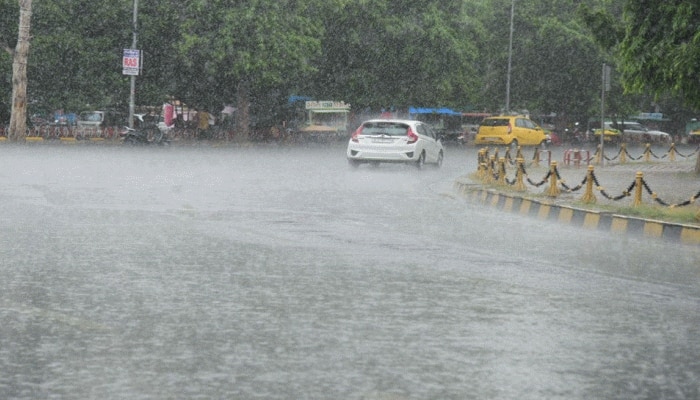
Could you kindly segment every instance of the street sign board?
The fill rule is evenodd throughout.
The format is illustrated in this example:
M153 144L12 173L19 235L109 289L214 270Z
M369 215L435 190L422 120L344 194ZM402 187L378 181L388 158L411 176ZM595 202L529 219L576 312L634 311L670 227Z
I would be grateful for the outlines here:
M123 75L129 75L136 76L140 74L142 64L141 51L134 49L123 49Z

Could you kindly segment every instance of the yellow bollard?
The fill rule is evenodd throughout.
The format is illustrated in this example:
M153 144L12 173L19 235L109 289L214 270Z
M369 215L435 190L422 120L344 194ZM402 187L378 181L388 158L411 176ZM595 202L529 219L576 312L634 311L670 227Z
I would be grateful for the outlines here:
M645 162L649 162L651 153L650 143L647 143L645 149L644 154L644 158Z
M596 165L600 165L601 161L601 146L599 145L597 145L597 149L595 155L594 164Z
M671 143L671 145L669 151L669 160L672 162L676 161L675 154L675 143Z
M560 194L560 190L558 187L558 183L556 174L556 170L557 162L552 160L550 168L550 185L547 192L547 196L552 197L556 197Z
M642 199L642 191L643 187L642 186L643 174L640 170L636 173L635 182L635 193L633 203L633 207L636 207L642 204L641 197Z
M596 203L597 200L593 192L593 186L594 182L593 175L594 167L590 164L587 171L586 190L581 200L582 202L587 203Z
M516 159L521 158L523 158L522 149L523 148L519 145L517 146Z
M620 162L620 164L625 164L626 162L626 143L621 143Z
M517 158L516 163L516 169L517 167L516 175L516 179L515 190L518 191L522 192L526 191L526 188L524 184L523 169L524 160L521 156L521 158Z
M506 163L506 158L502 156L499 160L499 168L498 179L497 183L502 186L506 186L506 177L505 179L506 171L505 165Z
M491 184L493 181L493 166L495 162L495 157L496 156L493 155L489 156L489 160L487 161L486 174L484 181L487 184Z
M488 149L481 149L479 157L478 176L481 181L485 181L486 179L488 167Z

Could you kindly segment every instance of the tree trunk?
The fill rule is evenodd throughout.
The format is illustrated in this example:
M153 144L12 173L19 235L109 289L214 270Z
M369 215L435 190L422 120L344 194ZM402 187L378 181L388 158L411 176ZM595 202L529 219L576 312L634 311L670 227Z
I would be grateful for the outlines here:
M697 175L700 175L700 153L698 153L696 157L696 161L695 172Z
M244 142L249 140L250 114L250 107L247 81L240 81L237 87L237 108L236 115L237 113L236 126L236 139Z
M13 77L12 106L10 123L8 135L9 139L13 141L24 141L26 136L27 122L27 64L30 39L31 39L30 32L32 9L32 0L19 0L20 11L18 37L16 47L13 53Z

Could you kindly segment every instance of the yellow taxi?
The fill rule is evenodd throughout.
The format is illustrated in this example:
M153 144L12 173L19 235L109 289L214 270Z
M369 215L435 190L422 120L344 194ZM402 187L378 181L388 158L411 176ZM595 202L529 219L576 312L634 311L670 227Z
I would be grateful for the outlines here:
M618 143L621 139L621 131L612 127L612 122L604 122L604 135L603 140L607 142ZM595 139L594 140L598 142L600 141L601 129L597 128L592 131Z
M480 124L475 139L475 145L505 145L513 147L530 145L535 146L545 145L547 140L546 132L541 127L524 115L502 115L485 118Z
M688 143L694 144L696 143L700 144L700 128L695 128L697 129L692 130L689 132Z

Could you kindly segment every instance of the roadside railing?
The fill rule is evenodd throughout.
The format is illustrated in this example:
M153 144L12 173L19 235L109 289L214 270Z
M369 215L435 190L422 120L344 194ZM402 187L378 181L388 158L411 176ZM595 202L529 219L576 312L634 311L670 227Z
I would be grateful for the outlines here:
M610 194L601 184L595 173L595 167L589 162L600 160L599 152L585 160L588 165L586 174L578 185L572 186L568 185L561 177L556 161L549 161L549 170L541 180L532 180L527 173L525 159L522 154L522 150L518 147L515 159L510 158L509 149L504 156L499 158L497 148L492 155L486 147L478 151L478 162L477 177L485 184L501 186L510 186L516 191L527 191L526 183L537 188L549 183L545 193L549 197L557 197L564 191L568 193L578 192L584 188L584 192L580 200L584 203L596 203L595 190L608 200L617 201L633 196L633 207L641 205L643 193L648 193L655 202L662 206L671 208L687 206L695 203L700 196L700 190L685 201L674 203L663 200L650 186L645 180L643 172L637 172L631 183L619 194ZM620 158L622 154L633 160L650 160L651 157L660 158L668 158L673 161L676 155L685 158L700 154L700 145L691 154L680 154L672 143L670 149L662 156L655 155L648 144L640 157L631 157L623 145L615 157L609 160ZM538 166L540 161L540 150L536 148L530 166ZM515 165L515 177L508 178L508 167ZM620 160L620 164L625 160L624 156Z

